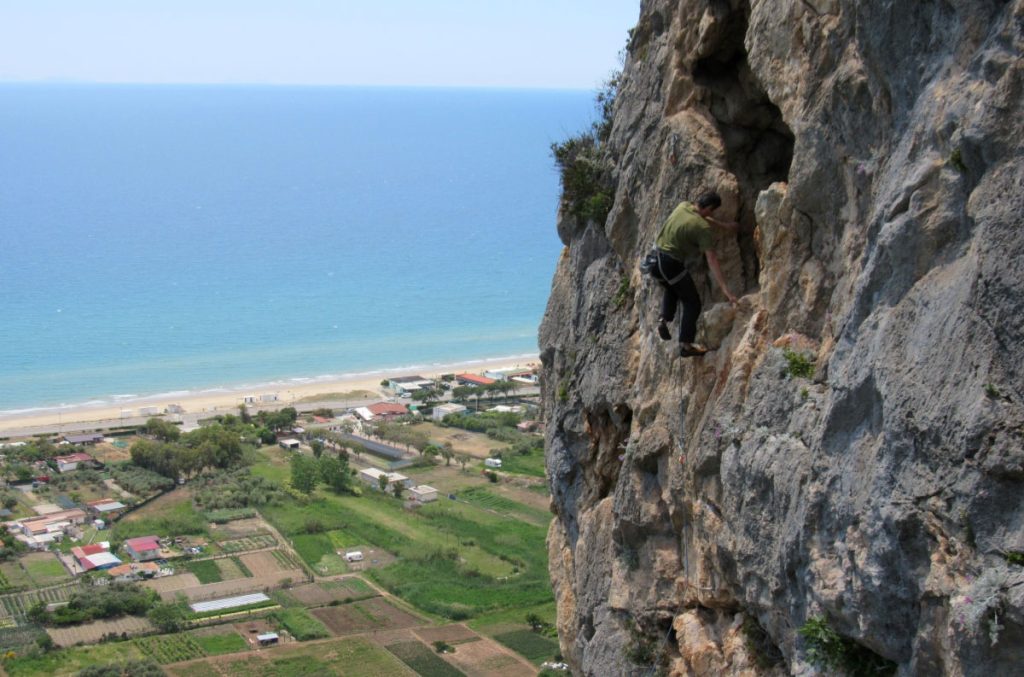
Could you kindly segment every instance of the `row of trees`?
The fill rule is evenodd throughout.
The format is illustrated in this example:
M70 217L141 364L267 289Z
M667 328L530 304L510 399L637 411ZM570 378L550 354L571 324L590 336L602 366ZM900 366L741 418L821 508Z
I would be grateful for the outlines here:
M468 402L471 398L476 400L476 408L479 409L481 399L484 398L491 401L500 394L506 401L510 394L514 394L523 385L515 381L506 380L478 386L461 386L455 387L452 391L453 400L462 403Z

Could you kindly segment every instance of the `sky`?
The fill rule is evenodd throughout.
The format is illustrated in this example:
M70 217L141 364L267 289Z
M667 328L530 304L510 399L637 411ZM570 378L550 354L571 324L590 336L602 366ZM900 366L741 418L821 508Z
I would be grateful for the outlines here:
M179 0L158 2L154 0L0 0L0 81L33 82L230 83L403 86L440 86L595 89L620 65L618 55L639 15L639 0Z

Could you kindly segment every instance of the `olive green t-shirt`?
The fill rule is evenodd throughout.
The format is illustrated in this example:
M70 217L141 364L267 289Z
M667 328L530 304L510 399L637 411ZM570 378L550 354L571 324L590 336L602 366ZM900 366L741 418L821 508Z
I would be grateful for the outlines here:
M673 211L664 224L656 239L656 246L665 253L679 261L685 263L699 257L703 252L711 248L713 241L712 232L709 224L697 211L695 206L689 202L682 202Z

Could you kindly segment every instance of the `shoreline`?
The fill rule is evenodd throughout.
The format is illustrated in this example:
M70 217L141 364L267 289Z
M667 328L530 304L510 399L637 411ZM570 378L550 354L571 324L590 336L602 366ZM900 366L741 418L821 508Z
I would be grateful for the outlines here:
M434 378L446 373L479 372L488 370L539 366L539 356L538 353L468 360L448 363L379 369L335 376L300 377L253 384L246 384L134 396L113 396L74 404L37 407L0 411L0 437L15 430L37 426L69 425L129 418L123 415L125 410L131 410L133 419L142 407L157 407L161 414L168 405L179 405L188 414L205 413L216 414L236 410L246 396L257 397L255 408L276 408L290 406L303 399L317 395L359 390L368 390L387 398L380 384L381 380L394 376L417 374L427 378ZM275 394L278 400L270 402L259 402L260 395Z

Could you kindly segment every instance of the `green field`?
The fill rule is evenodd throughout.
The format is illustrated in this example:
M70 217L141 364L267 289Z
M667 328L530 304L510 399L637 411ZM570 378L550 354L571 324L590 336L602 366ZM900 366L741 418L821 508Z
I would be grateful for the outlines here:
M34 553L21 558L20 562L27 572L36 587L43 587L69 580L71 576L56 556L50 553Z
M286 630L296 639L300 641L329 637L330 633L322 623L311 615L303 608L297 607L279 610L271 615L282 628Z
M523 629L494 635L494 639L538 665L547 660L551 660L560 650L558 642L527 629Z
M502 472L512 473L541 478L545 477L546 468L543 454L538 452L534 452L528 455L522 455L514 453L504 453L502 457Z
M186 535L202 535L207 533L208 526L204 516L193 508L189 494L178 489L118 521L113 528L112 538L119 540L142 536L155 535L162 537L172 537Z
M235 632L227 632L223 634L203 635L195 634L193 638L200 648L209 656L214 656L223 654L239 652L248 649L248 644L240 635Z
M416 641L406 641L387 645L386 649L395 655L404 663L417 672L422 677L466 677L464 673L442 659L433 651L420 642Z
M198 561L188 561L184 563L184 568L196 576L201 584L214 583L223 580L220 568L214 560L202 560Z
M134 641L142 653L161 664L165 664L198 658L205 655L203 649L192 636L186 633L181 633L139 638Z
M546 535L549 518L538 510L486 490L469 492L475 504L439 500L412 512L403 509L401 502L375 491L360 496L336 495L319 488L305 505L289 503L261 508L262 514L293 542L297 552L311 567L325 567L337 548L352 545L376 546L397 556L398 561L382 569L370 569L366 574L397 596L430 613L457 620L506 609L532 608L552 601L547 569ZM254 474L269 476L285 473L286 467L278 453L268 448L263 453L268 462L253 467Z
M415 677L414 673L386 650L361 639L346 639L333 642L319 643L312 645L295 645L277 648L265 653L262 659L248 658L216 663L220 672L214 671L203 663L194 663L178 668L170 668L168 672L176 677L205 677L219 674L229 677L319 677L335 676L354 677L404 676Z
M72 675L86 667L130 660L140 660L146 657L134 641L116 642L58 650L36 656L20 656L3 661L3 668L10 677L42 677Z
M521 517L541 526L547 526L553 517L549 511L529 506L499 495L485 487L479 486L464 489L458 493L457 498L468 503L512 517Z

